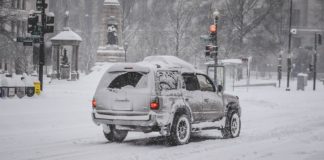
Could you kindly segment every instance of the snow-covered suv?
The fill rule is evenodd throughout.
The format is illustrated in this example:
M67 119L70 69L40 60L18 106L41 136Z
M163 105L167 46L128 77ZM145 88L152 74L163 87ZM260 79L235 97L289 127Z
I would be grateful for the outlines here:
M222 86L215 87L209 77L203 73L197 70L190 64L178 58L171 56L151 56L138 63L122 63L116 64L109 68L103 76L96 90L92 104L93 108L92 116L95 123L103 126L103 131L106 138L110 141L122 142L127 135L128 131L139 131L147 133L156 131L167 137L167 141L173 145L179 145L188 143L190 138L191 133L207 129L219 129L225 138L233 138L239 136L241 125L240 117L241 113L238 97L224 94L222 90Z

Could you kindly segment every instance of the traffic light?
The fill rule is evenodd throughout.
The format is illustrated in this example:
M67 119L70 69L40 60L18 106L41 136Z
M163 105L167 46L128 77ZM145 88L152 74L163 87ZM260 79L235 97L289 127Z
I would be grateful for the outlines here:
M212 33L216 33L217 31L217 25L214 24L209 27L209 31Z
M46 15L46 24L45 33L53 33L54 31L54 17L55 17L53 13L50 13Z
M217 47L218 46L211 45L207 45L205 48L205 56L207 57L211 57L216 56L214 55L218 53L216 53Z
M207 57L211 56L210 44L209 46L208 44L205 48L205 56Z
M37 0L36 3L36 9L39 11L43 10L41 9L46 9L48 7L47 2L46 4L45 2L43 6L43 1L46 1L44 0Z
M322 45L322 35L320 34L318 34L317 40L319 45Z
M315 67L311 64L309 64L309 72L313 72L314 68Z
M280 65L278 65L278 72L282 72L282 66Z
M37 24L39 19L37 15L33 14L30 14L28 18L28 27L27 29L28 33L34 34L32 33L35 32L37 29Z

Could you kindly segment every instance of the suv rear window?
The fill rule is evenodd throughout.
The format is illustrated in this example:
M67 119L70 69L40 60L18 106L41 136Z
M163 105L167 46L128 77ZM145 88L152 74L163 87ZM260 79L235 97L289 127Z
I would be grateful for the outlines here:
M120 72L118 73L110 73L113 74L117 74L116 78L113 79L109 85L108 88L115 88L120 89L124 87L139 88L143 88L147 87L147 74L140 73L138 72L124 72L120 73Z

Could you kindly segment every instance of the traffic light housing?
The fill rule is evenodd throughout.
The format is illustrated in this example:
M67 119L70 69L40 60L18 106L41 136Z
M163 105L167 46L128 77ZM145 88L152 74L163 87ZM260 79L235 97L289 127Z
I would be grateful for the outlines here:
M28 25L27 29L28 33L29 33L33 34L37 29L37 24L39 19L37 15L33 14L30 14L27 21L28 21Z
M309 65L309 72L313 72L314 68L314 65L310 64Z
M53 13L46 15L46 22L45 33L53 33L54 31L54 26L55 18L53 17L55 17Z
M43 10L41 9L46 9L48 6L47 2L46 4L45 2L43 6L43 2L41 2L46 0L37 0L36 3L36 9L39 11Z
M211 45L207 45L205 48L205 56L207 57L211 57L216 56L214 55L218 53L216 53L217 47L218 46Z
M278 65L278 72L282 72L282 66L280 65Z
M317 40L319 45L322 45L322 35L320 34L318 34Z
M207 57L211 56L210 46L208 44L205 48L205 56Z

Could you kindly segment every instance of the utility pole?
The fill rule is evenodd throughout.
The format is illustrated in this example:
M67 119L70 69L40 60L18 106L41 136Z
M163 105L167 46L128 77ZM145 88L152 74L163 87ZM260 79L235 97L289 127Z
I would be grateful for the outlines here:
M44 39L46 24L46 17L45 10L47 7L47 3L46 5L45 0L42 0L41 3L41 29L40 40L39 57L39 75L40 87L42 91L43 89L43 67L45 63L45 54Z
M321 34L317 34L315 31L314 47L313 65L313 88L314 92L316 89L316 85L317 69L317 46L322 44L322 36Z
M210 31L210 40L212 44L213 45L207 46L206 45L206 49L209 48L210 57L211 56L213 56L214 62L214 82L216 86L218 85L217 78L217 74L218 56L218 44L217 40L218 40L217 34L218 30L218 24L219 14L220 14L218 10L213 11L214 21L213 25L211 25L209 29Z
M317 62L317 42L318 44L317 40L318 42L317 37L317 33L315 32L314 47L314 55L313 62L314 60L313 65L314 66L313 73L313 89L315 92L316 88L316 78L317 72L316 74L317 70L316 72L317 68L316 66Z
M278 77L279 89L281 86L282 72L282 51L279 55L278 60Z
M218 39L217 34L218 30L218 26L219 12L217 9L213 14L214 18L214 24L216 28L215 34L214 37L214 44L215 48L214 59L215 68L214 69L214 80L216 83L215 82L216 87L218 85L217 78L217 73L218 57L218 41L217 41Z
M290 79L292 66L291 57L292 59L291 50L291 41L292 35L291 31L292 23L292 12L293 8L292 4L293 6L292 0L290 0L290 11L289 26L289 34L288 49L287 65L287 86L286 91L290 91Z

